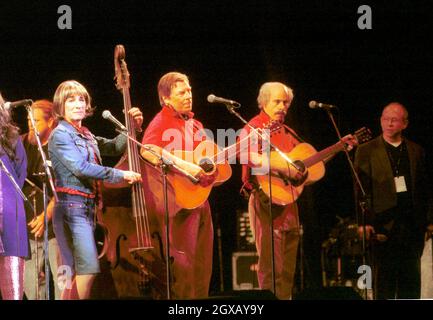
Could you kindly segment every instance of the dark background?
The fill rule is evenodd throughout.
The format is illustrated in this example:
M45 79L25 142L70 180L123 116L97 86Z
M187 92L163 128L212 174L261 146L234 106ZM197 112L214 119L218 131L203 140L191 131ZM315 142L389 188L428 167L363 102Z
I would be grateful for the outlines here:
M84 84L89 91L97 110L94 116L86 120L86 125L96 134L111 137L115 135L112 124L102 119L100 113L107 108L118 118L122 120L122 95L114 86L113 52L115 44L124 44L126 51L126 59L131 77L131 96L133 105L143 109L145 126L160 109L156 87L158 80L164 73L175 70L188 74L193 89L194 109L197 118L216 134L216 129L239 128L243 125L222 106L206 103L206 96L211 93L241 102L240 112L247 120L257 113L256 99L260 85L267 81L280 81L292 86L295 96L286 122L318 150L336 142L337 137L325 111L308 109L308 101L314 100L337 105L336 119L343 135L364 126L370 127L375 137L380 133L379 119L382 108L391 101L399 101L409 109L410 123L406 135L426 148L428 154L432 154L433 142L431 138L433 65L431 45L433 21L433 4L429 1L325 1L288 1L267 1L124 1L114 4L106 1L29 3L17 1L0 4L0 91L7 100L52 98L57 85L64 80L75 79ZM307 287L320 285L320 246L340 217L354 216L355 207L351 174L344 154L339 154L327 166L326 177L306 190L299 201L305 233L305 278ZM231 253L237 251L236 210L246 209L246 201L237 193L241 186L239 165L234 165L232 178L212 192L210 199L216 228L221 228L222 260L215 253L212 292L220 292L220 265L223 266L224 290L231 290ZM72 7L72 30L58 30L57 25L57 7L66 3ZM373 30L358 30L358 6L366 4L372 8ZM16 109L14 117L23 130L27 130L25 110ZM105 164L114 165L117 159L106 159Z

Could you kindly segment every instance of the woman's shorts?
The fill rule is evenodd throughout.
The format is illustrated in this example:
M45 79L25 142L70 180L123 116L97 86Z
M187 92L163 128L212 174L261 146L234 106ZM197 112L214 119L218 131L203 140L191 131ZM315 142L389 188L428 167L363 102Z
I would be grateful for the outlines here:
M70 267L71 274L75 274L82 275L99 273L100 269L97 250L94 237L95 221L95 200L78 195L73 195L62 193L58 193L59 201L55 204L53 222L54 232L60 248L63 268Z

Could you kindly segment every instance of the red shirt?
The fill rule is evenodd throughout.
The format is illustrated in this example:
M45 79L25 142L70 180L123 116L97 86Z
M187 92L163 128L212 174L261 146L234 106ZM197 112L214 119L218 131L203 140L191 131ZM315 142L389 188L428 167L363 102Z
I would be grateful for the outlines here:
M193 151L201 141L206 140L202 123L197 120L193 119L194 113L191 112L187 115L183 115L168 106L163 106L161 111L155 116L148 126L143 137L142 144L153 144L164 148L168 151L176 150Z
M296 145L300 143L293 135L293 134L297 135L293 130L285 125L283 123L279 129L272 129L270 134L271 138L271 143L282 151L287 153L291 151ZM260 113L249 121L248 124L255 128L265 128L270 126L271 120L269 116L262 110ZM244 183L248 183L250 180L250 170L248 166L243 165L242 170L242 179ZM243 128L248 132L250 132L250 128L247 125ZM291 132L294 134L289 133ZM258 149L261 150L261 148Z

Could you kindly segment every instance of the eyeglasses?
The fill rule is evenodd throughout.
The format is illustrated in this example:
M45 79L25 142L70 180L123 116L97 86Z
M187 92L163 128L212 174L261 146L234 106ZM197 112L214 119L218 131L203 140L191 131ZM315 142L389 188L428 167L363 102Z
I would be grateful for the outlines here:
M381 117L381 121L386 122L396 123L399 122L403 122L404 120L399 118L395 118Z

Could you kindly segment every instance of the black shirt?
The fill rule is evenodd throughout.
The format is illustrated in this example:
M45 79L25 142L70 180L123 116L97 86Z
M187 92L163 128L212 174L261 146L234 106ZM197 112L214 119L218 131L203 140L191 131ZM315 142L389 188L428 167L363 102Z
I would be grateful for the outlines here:
M404 176L407 192L397 192L397 206L403 209L409 209L412 207L411 190L411 183L410 165L406 142L403 140L399 146L395 147L384 140L386 149L394 177Z
M37 146L30 143L28 139L28 134L24 134L22 137L23 144L27 155L27 160L28 164L27 171L27 179L36 185L40 190L36 189L36 206L34 202L33 197L29 197L34 191L32 186L26 181L23 188L23 192L29 199L32 204L36 209L36 216L43 212L44 208L43 203L43 195L40 191L43 187L43 181L44 177L33 175L44 171L44 169L42 161L42 157L39 151ZM25 206L26 212L26 220L28 224L34 217L34 212L27 206ZM54 234L51 221L49 222L48 235L49 239L54 238ZM52 195L52 193L48 184L47 185L48 196L47 205ZM48 158L48 144L42 147L46 155Z

